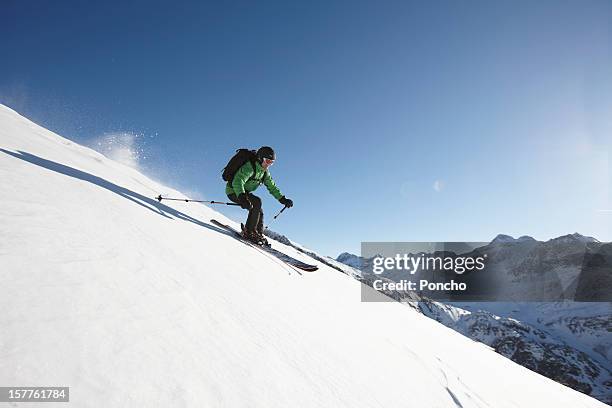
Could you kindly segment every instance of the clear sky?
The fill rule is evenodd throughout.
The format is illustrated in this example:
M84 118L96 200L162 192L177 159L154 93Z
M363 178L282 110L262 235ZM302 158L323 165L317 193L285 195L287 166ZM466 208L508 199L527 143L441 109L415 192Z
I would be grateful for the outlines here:
M4 0L0 12L0 101L61 135L90 146L117 133L132 135L143 172L199 198L225 200L221 170L236 148L271 145L278 153L271 171L282 192L296 203L271 228L331 257L343 251L359 253L360 241L488 241L499 233L547 239L576 231L606 241L612 240L611 168L609 160L612 132L612 1L309 1L305 2L215 1L103 1L99 2ZM261 187L267 218L282 207ZM221 208L227 215L240 220L242 210Z

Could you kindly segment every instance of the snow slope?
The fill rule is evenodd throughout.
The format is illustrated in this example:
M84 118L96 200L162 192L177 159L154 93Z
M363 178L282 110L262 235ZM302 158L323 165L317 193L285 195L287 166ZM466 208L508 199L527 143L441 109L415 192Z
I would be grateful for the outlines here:
M611 336L610 305L605 303L576 302L538 303L475 302L456 304L447 304L426 300L417 303L418 309L426 315L459 332L494 349L499 353L518 363L560 383L582 392L606 403L612 403L612 367L606 353L610 350Z
M160 193L179 194L128 168L45 130L0 104L0 259L3 294L0 298L0 386L68 386L73 407L166 407L170 406L295 407L602 407L606 405L521 367L487 348L398 303L360 303L360 283L322 264L318 272L299 275L278 262L228 236L207 222L210 218L227 219L206 206L183 203L161 204L151 198ZM291 255L311 261L295 249L273 243Z

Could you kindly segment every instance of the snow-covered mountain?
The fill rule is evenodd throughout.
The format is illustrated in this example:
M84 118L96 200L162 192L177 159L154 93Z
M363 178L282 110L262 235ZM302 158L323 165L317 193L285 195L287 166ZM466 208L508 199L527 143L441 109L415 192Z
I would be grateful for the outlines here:
M468 302L448 304L415 297L412 293L401 294L389 293L396 300L407 302L422 313L475 340L486 344L512 360L552 379L612 404L612 302L578 302L572 301L546 302ZM542 242L526 236L516 239L507 235L498 235L484 249L497 263L498 268L515 277L535 276L552 281L551 276L561 283L557 286L559 297L567 296L571 299L582 299L593 294L604 294L609 297L611 270L610 244L604 244L593 238L575 233ZM342 253L337 260L348 260L349 265L366 265L371 261L351 254ZM520 299L522 285L515 284L512 288ZM368 283L370 277L366 274L360 281ZM394 281L399 278L391 275L386 278Z
M357 269L361 269L363 266L363 258L356 255L345 252L341 254L335 259L339 262Z
M2 279L0 349L0 386L69 386L72 405L80 407L166 407L170 406L241 407L396 407L603 407L602 403L525 368L413 310L394 302L360 303L361 283L289 246L273 240L273 247L321 267L317 272L299 275L286 265L242 243L209 223L211 218L237 225L207 206L177 202L162 204L153 199L158 193L181 194L129 168L40 127L7 108L0 105L0 259Z

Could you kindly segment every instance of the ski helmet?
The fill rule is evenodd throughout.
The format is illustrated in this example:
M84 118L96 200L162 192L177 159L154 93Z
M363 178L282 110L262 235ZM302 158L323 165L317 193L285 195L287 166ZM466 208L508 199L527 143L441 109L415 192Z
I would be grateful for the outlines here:
M260 161L261 160L265 158L272 160L275 160L275 153L273 149L271 147L267 146L263 146L257 150L257 157Z

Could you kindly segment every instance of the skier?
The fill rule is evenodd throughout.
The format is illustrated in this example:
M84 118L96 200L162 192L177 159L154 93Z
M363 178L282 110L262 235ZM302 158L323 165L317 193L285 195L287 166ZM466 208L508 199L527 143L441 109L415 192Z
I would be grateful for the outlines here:
M240 155L247 158L242 165L242 159L236 159L240 166L232 177L227 177L226 194L230 200L238 204L244 209L249 211L246 223L243 227L243 236L250 241L262 245L269 245L263 234L264 216L262 208L261 198L251 193L264 183L270 194L276 198L280 203L289 208L293 207L293 201L283 196L271 176L268 169L275 162L275 152L270 146L263 146L255 152L241 149L230 161L226 170L232 167L231 163Z

